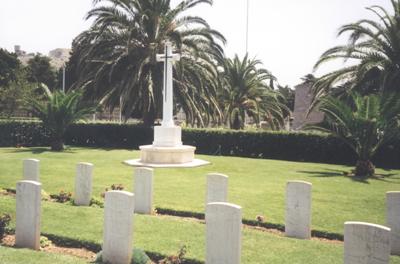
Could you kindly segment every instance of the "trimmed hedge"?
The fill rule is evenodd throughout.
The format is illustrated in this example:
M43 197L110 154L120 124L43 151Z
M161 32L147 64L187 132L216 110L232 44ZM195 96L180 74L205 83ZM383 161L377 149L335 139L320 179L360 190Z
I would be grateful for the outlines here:
M282 160L344 164L354 164L356 160L354 152L337 138L323 134L299 132L261 132L206 129L183 129L183 142L197 147L196 153L201 154L276 159ZM141 145L151 144L153 140L153 130L136 124L92 123L87 124L75 124L70 127L66 136L66 144L71 145L90 147L119 148L137 149ZM19 146L41 146L48 145L48 133L39 122L7 121L0 121L0 147ZM388 168L400 168L400 139L393 144L382 147L372 161L378 166Z

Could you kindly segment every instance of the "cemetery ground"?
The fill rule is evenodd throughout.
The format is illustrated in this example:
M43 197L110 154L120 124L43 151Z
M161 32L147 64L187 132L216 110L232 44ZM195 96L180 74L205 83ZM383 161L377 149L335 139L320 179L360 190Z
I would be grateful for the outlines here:
M223 173L229 176L228 201L243 206L243 219L255 221L257 216L263 216L265 222L278 227L284 225L286 182L290 180L304 180L312 183L312 229L339 238L343 235L343 225L345 221L361 221L385 225L385 192L400 190L400 171L377 169L381 177L365 180L355 179L342 174L352 168L347 166L231 157L205 156L198 155L199 158L210 161L212 165L191 169L155 169L154 188L154 207L179 211L185 211L186 215L204 213L206 185L206 174L213 172ZM93 196L100 200L101 193L113 184L122 184L127 191L132 191L133 169L122 164L123 160L138 158L138 151L78 148L71 148L61 153L51 152L46 148L0 148L0 188L15 188L16 182L22 179L22 160L28 158L40 159L40 180L43 190L49 194L57 194L62 190L66 192L74 192L75 169L77 162L89 162L94 164L93 183ZM343 244L339 241L314 238L310 241L285 238L276 230L257 229L246 225L243 230L242 263L343 263ZM187 258L204 261L205 224L200 220L166 215L135 215L134 226L134 246L150 252L166 255L174 254L184 245L188 246ZM42 233L52 238L60 238L78 243L87 243L100 246L103 232L103 209L94 207L80 207L50 202L43 202ZM0 247L0 263L48 263L86 263L88 261L71 256L4 247ZM15 227L15 199L11 196L0 196L0 213L10 213L13 219L10 227ZM400 257L391 257L391 263L400 263Z

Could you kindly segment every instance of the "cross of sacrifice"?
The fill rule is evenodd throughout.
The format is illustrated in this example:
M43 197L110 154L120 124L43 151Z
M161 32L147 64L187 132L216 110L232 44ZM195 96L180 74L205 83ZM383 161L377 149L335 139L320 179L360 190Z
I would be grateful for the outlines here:
M157 54L157 61L164 62L164 71L163 94L163 114L162 127L174 127L173 114L173 73L172 62L180 60L180 55L172 53L172 43L167 41L165 44L164 54Z

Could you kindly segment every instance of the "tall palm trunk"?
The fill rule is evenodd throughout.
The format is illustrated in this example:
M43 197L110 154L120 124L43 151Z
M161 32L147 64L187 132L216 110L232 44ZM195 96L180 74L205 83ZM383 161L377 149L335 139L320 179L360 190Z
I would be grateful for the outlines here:
M144 126L149 127L150 127L154 126L155 120L155 118L154 107L151 107L151 110L148 111L143 113L143 122Z
M238 130L240 130L242 127L240 118L239 113L237 113L234 115L233 122L231 122L231 129Z
M51 138L50 146L52 151L63 151L64 149L64 143L63 136L61 135L53 135Z
M375 167L373 163L368 159L364 160L358 160L354 172L355 176L364 177L366 178L371 177L375 175Z
M154 125L154 124L156 117L156 113L154 103L154 98L151 97L154 92L155 84L154 86L153 77L154 76L152 71L149 71L149 81L147 85L149 90L143 94L144 99L143 110L143 120L144 126L149 127L155 126Z

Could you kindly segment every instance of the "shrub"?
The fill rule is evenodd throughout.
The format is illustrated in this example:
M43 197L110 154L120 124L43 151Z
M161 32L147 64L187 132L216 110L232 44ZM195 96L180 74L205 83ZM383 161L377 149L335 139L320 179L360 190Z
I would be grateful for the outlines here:
M164 258L163 260L159 261L159 264L182 264L184 260L184 256L185 256L187 252L187 248L185 245L181 247L177 254L178 255L174 255Z
M72 201L72 193L70 192L66 192L62 190L61 190L59 194L51 194L50 197L55 200L55 201L60 203L64 203Z
M132 254L131 264L149 264L153 262L151 260L147 255L142 249L134 248ZM97 255L95 261L92 263L99 264L104 264L107 262L103 262L102 253L102 251L100 251Z
M43 249L51 246L52 244L52 242L45 236L40 236L40 248Z
M100 200L97 198L93 197L90 201L90 206L100 208L104 208L104 202Z
M11 220L11 216L8 214L4 214L0 216L0 240L2 240L3 239L5 235L9 224Z
M236 131L217 129L182 129L183 143L196 146L196 153L201 154L248 157L310 162L315 162L339 164L353 164L356 160L356 155L352 150L337 138L324 134L308 132L288 132L282 131L278 132ZM153 140L153 130L136 124L95 123L85 124L72 124L66 132L66 144L79 146L90 147L136 149L141 145L151 144ZM0 121L0 147L21 146L41 146L48 145L49 141L46 131L40 122ZM389 168L400 168L400 138L390 145L383 145L372 160L377 166Z
M111 191L119 190L120 191L124 190L124 188L122 184L112 184L110 188L109 190L109 188L105 188L105 192L101 193L101 197L103 198L105 197L105 193L109 191L111 188Z

